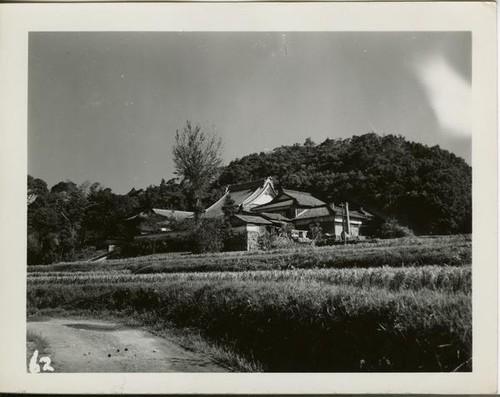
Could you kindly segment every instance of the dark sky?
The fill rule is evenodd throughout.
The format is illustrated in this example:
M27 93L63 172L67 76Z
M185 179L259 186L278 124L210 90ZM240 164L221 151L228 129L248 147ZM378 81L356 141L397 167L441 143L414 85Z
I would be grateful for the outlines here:
M142 188L173 177L172 147L175 131L182 128L188 119L223 138L225 163L248 154L303 141L308 137L319 143L328 138L342 138L374 131L380 134L399 134L410 140L430 145L439 145L471 162L471 35L467 32L271 32L150 33L124 32L106 33L46 32L30 34L29 47L28 170L31 175L44 179L50 186L62 180L99 182L119 193L125 193L133 187Z

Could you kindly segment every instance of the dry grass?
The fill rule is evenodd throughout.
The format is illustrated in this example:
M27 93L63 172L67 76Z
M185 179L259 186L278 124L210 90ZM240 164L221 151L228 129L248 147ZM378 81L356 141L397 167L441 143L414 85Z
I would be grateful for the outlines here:
M248 370L349 372L364 371L470 371L472 367L471 266L471 238L461 236L450 238L408 239L349 247L330 247L314 250L284 251L268 253L228 254L181 257L158 256L117 261L107 264L63 264L30 269L28 280L28 312L33 315L51 310L67 311L82 310L92 313L121 313L161 332L163 328L187 329L201 341L206 340L220 352L227 352L225 360ZM256 363L246 367L234 361L243 356L242 363Z
M92 272L30 273L29 278L30 285L39 285L48 284L55 285L62 284L66 285L103 284L107 285L134 282L167 282L187 280L224 281L257 281L296 282L311 281L334 285L348 285L365 288L376 287L393 291L429 289L453 292L470 292L472 275L470 266L451 267L447 266L426 266L420 267L390 268L392 267L374 268L334 269L306 269L258 271L228 272L137 274L118 272Z
M411 290L393 291L377 288L362 288L350 286L338 286L312 281L274 281L222 280L217 282L202 279L198 280L165 280L147 283L141 282L80 284L55 286L48 284L30 286L28 293L29 306L32 310L50 308L128 311L130 315L140 315L146 313L150 323L160 326L170 322L179 327L197 328L204 336L261 362L267 371L356 371L363 370L390 371L451 371L471 356L471 299L468 293L450 293L425 289L416 292Z
M409 239L383 240L379 243L362 243L352 246L342 246L295 249L267 252L233 253L229 252L220 254L183 256L159 255L119 260L113 260L102 263L80 262L55 264L46 266L29 266L28 273L41 272L45 273L64 272L104 272L161 273L196 272L263 270L277 270L299 268L342 268L391 266L392 267L437 265L442 266L458 266L471 264L471 242L468 236L444 237L420 239L415 238Z

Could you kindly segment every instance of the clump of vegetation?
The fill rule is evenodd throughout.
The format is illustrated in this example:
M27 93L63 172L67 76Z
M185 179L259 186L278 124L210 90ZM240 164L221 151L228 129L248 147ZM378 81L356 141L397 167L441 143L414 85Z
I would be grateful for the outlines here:
M385 238L394 238L409 237L414 236L414 233L407 227L400 225L395 218L390 218L381 224L380 229L380 237Z
M258 243L259 249L266 251L281 249L287 249L291 248L295 245L289 234L288 228L284 227L277 231L273 229L270 231L267 230L260 234L258 238Z
M225 241L228 237L229 229L225 227L224 220L217 218L213 219L201 219L193 225L190 236L193 243L193 252L195 253L222 252L225 246Z

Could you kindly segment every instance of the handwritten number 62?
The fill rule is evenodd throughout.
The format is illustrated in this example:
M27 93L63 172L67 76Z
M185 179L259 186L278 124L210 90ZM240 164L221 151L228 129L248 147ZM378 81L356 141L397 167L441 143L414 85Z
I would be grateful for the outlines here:
M54 371L54 367L50 366L51 360L49 357L40 357L39 362L44 364L42 368L40 370L40 365L37 363L38 359L38 350L35 350L32 357L31 357L29 365L29 369L30 373L38 373L42 370L43 371L50 371L50 372Z

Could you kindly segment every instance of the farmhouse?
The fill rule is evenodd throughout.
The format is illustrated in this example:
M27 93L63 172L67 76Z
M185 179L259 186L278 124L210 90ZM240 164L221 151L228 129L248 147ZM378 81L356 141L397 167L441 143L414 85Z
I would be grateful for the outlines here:
M348 209L347 203L343 206L330 205L314 197L310 193L287 189L276 190L271 177L246 183L227 186L224 196L206 210L204 217L216 217L223 216L222 208L228 197L232 199L237 207L237 212L231 219L231 223L237 232L246 234L247 249L251 250L256 247L258 237L266 230L288 225L292 228L292 237L299 239L310 237L311 227L319 226L326 236L338 240L344 235L350 238L360 238L360 227L373 216L362 209L353 211Z
M311 231L319 226L324 236L338 241L344 237L355 239L361 238L360 228L373 216L362 209L354 210L349 210L347 203L339 206L326 203L306 192L287 189L276 189L271 177L257 180L228 186L223 196L211 206L206 209L202 217L210 219L224 216L224 208L230 198L234 213L230 218L230 222L235 234L243 237L244 245L237 248L250 250L257 249L259 237L267 231L278 230L285 226L290 230L294 239L307 242L311 236ZM179 236L183 232L175 232L170 228L171 222L194 217L193 212L159 209L152 209L132 217L127 220L133 222L139 233L135 238L165 238Z
M192 218L194 216L194 212L164 209L152 208L150 210L144 211L125 220L130 230L132 230L134 235L135 240L158 238L165 238L167 235L172 236L178 233L172 231L171 225L176 221Z
M330 205L320 200L305 192L283 189L281 193L270 202L253 208L254 212L264 215L269 214L278 214L289 218L295 229L300 230L308 230L313 226L320 226L323 233L331 236L337 239L341 238L343 233L347 234L350 238L356 238L360 236L360 229L364 221L368 220L372 215L363 210L349 211L347 202L341 206Z

